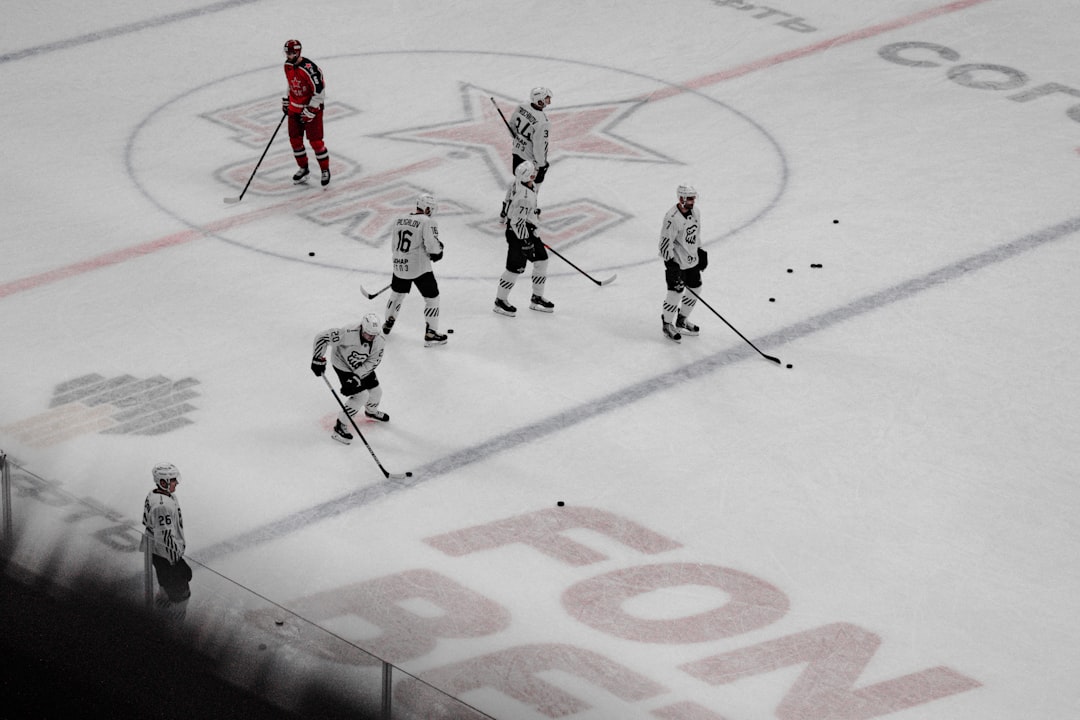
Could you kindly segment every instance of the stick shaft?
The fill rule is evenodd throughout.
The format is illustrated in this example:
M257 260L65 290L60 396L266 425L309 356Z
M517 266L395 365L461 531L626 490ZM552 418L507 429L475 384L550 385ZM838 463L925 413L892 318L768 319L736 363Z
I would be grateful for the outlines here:
M781 361L777 358L764 353L729 322L716 310L696 292L690 288L686 288L695 298L703 304L729 327L733 331L756 351L765 358L780 365Z
M496 102L493 97L489 97L492 103L496 108L502 120L508 131L515 140L517 136L513 129L510 125L501 108Z
M243 198L255 175L266 155L276 136L287 116L284 112L278 124L254 168L239 196L235 202L239 202Z
M350 424L353 428L366 447L379 468L385 477L390 477L390 473L386 469L379 460L373 449L357 426L353 418L349 414L345 405L331 384L325 373L321 376L343 412L349 420Z
M600 286L606 283L598 280L583 270L559 252L550 246L551 245L544 244L545 247L569 265L594 283Z

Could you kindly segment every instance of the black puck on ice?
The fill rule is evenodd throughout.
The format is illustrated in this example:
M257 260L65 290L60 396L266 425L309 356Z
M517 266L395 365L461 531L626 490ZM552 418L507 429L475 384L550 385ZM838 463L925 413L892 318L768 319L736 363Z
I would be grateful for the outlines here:
M561 500L557 502L557 506L561 507L565 505L564 501L561 501Z
M793 269L792 268L788 268L787 271L789 273L793 273Z
M769 301L770 302L775 302L775 298L771 298L770 296Z
M788 364L787 363L786 368L790 369L794 367L793 366L792 364Z
M315 253L313 252L309 252L308 255L312 257L316 256L315 255Z
M447 334L452 334L454 333L454 329L452 328L447 329Z
M823 266L822 264L818 263L814 263L810 264L811 269L812 268L822 268Z

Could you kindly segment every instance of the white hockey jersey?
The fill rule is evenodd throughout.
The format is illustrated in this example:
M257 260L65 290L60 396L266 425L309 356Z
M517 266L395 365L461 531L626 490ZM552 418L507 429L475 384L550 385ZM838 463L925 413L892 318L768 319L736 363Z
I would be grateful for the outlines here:
M531 188L524 183L515 180L510 185L505 196L500 214L500 218L505 220L516 237L521 240L527 239L530 235L530 227L536 229L539 212L537 208L537 194L535 188Z
M174 496L162 490L156 488L148 494L144 503L143 522L148 538L152 538L152 553L165 558L172 563L179 561L184 555L186 548L181 511L178 503Z
M375 370L382 360L386 339L381 332L376 334L370 343L366 342L361 333L361 326L358 324L350 327L333 328L320 333L315 337L313 349L313 358L321 358L326 356L327 347L332 347L331 364L339 370L357 375L362 378Z
M550 123L546 114L543 110L539 110L529 104L522 104L517 107L511 116L509 123L514 132L514 153L523 158L534 162L538 167L548 164L548 154Z
M698 251L701 234L699 213L696 208L692 209L690 215L686 217L676 204L668 212L665 216L661 231L659 245L659 254L666 261L675 260L682 269L689 269L698 265Z
M392 227L391 236L394 270L394 275L404 279L415 279L432 269L431 255L443 253L443 245L439 239L437 221L425 213L413 213L397 217Z

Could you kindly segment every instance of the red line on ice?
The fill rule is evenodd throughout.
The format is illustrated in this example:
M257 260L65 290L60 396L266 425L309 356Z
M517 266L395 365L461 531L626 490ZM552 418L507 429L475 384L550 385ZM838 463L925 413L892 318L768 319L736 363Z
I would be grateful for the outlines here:
M325 198L325 193L319 196L289 201L239 216L215 222L203 229L188 230L76 263L68 266L0 285L0 299L14 294L122 262L196 239L205 235L259 219L297 205L301 206ZM841 35L834 38L758 60L727 70L703 76L685 83L680 87L661 90L649 95L647 100L654 101L681 94L688 89L702 88L824 51L839 46L912 25L980 4L989 0L957 0L947 4ZM396 175L406 174L442 160L436 159L416 163L401 169L368 178L337 189L337 193L358 189L369 184L383 181Z

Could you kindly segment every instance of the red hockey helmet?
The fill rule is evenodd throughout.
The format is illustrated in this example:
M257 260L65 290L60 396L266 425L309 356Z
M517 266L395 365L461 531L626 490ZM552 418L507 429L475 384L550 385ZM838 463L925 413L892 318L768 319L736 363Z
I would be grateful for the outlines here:
M299 40L291 39L286 41L283 48L284 54L289 61L295 61L300 58L302 50L302 46Z

